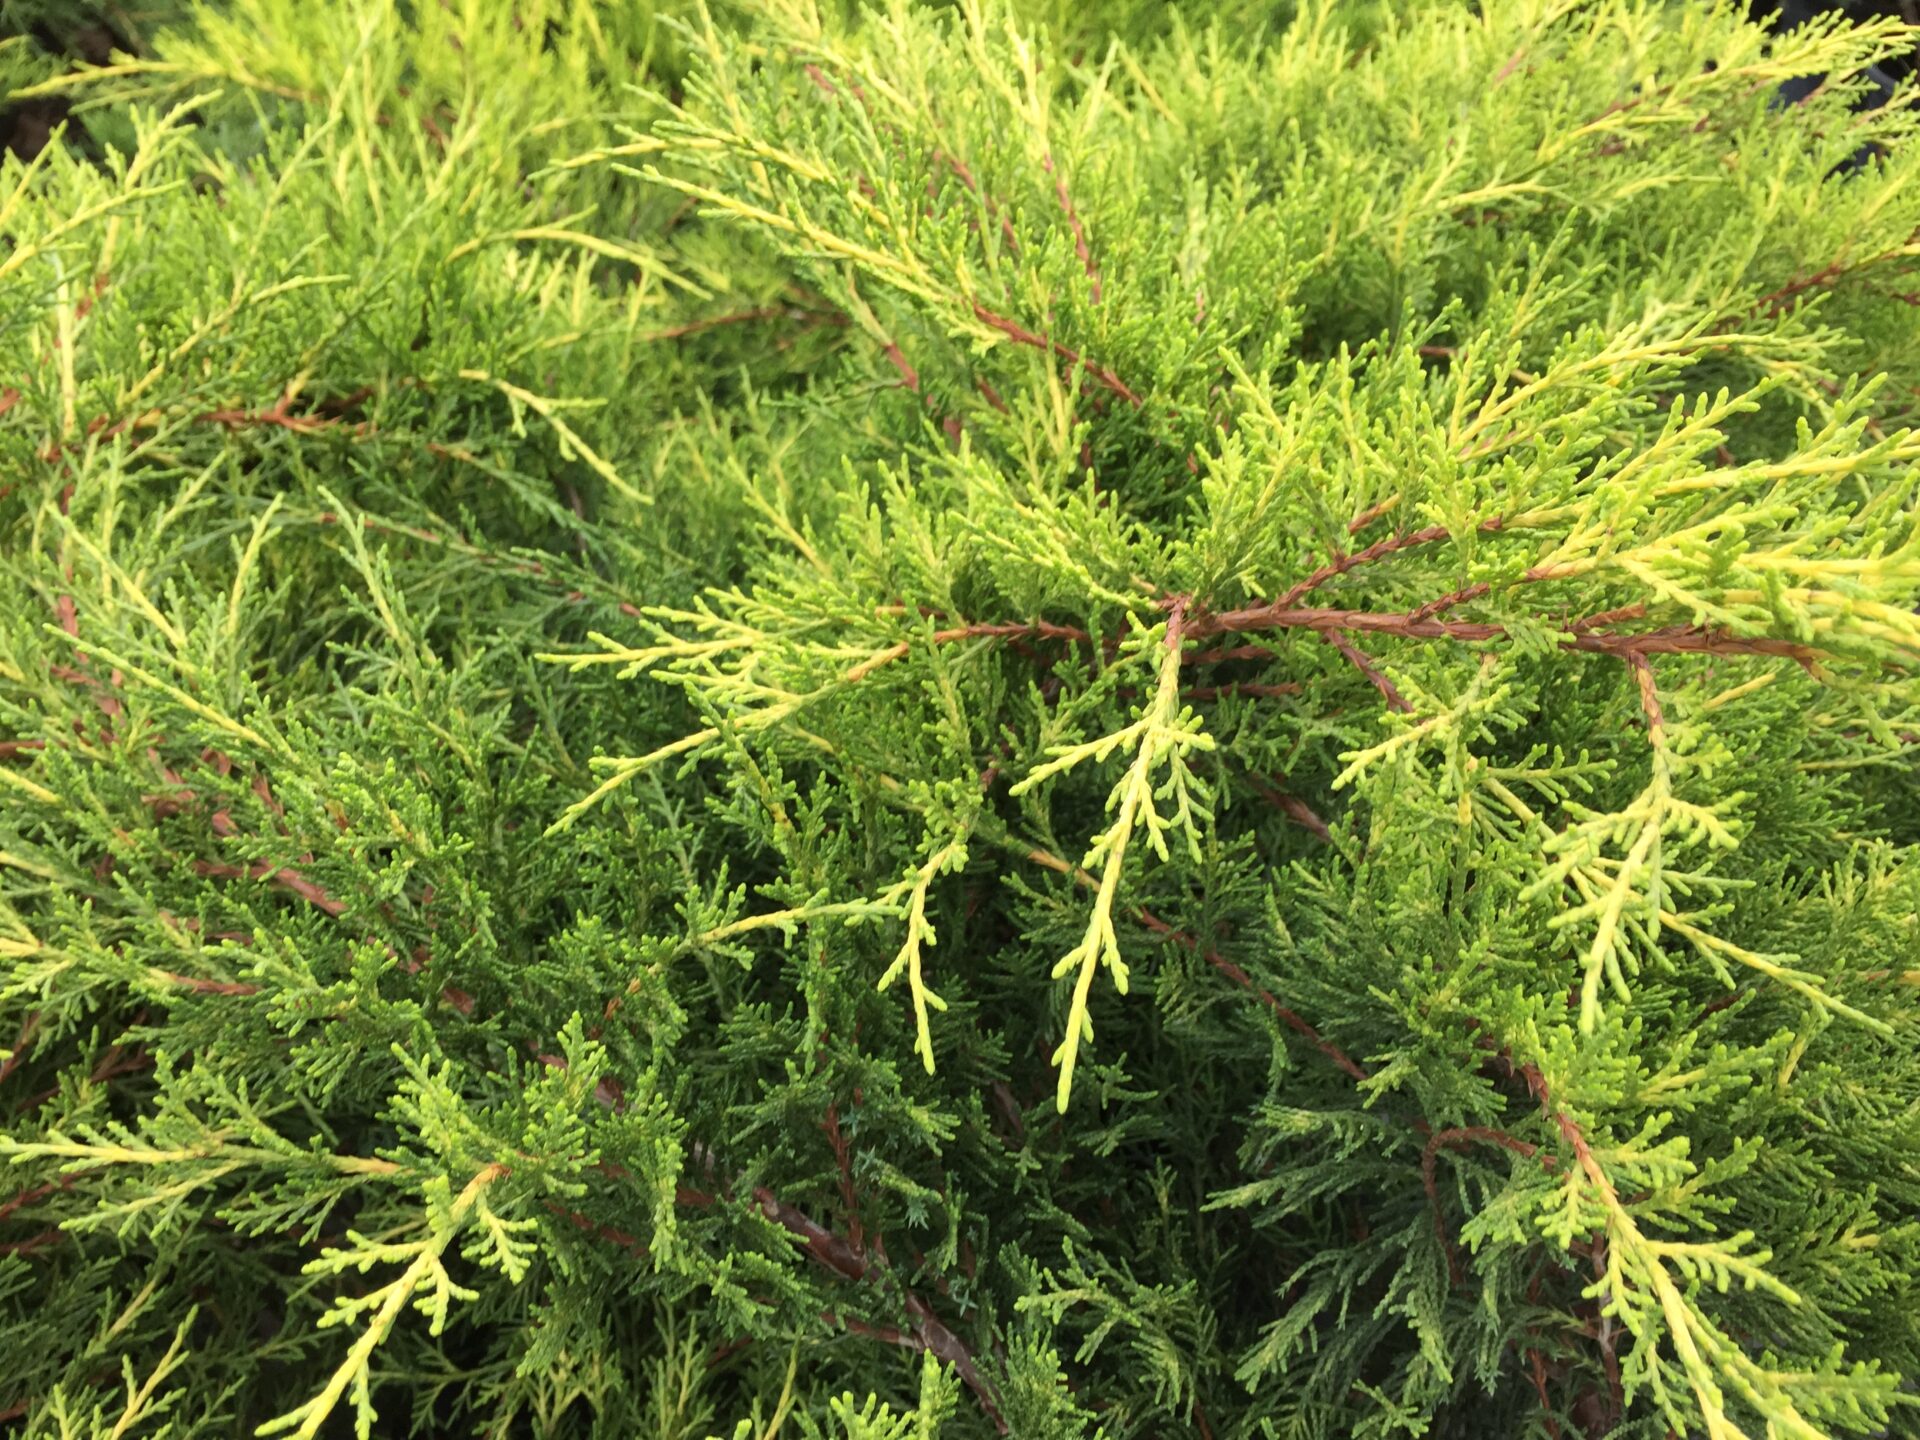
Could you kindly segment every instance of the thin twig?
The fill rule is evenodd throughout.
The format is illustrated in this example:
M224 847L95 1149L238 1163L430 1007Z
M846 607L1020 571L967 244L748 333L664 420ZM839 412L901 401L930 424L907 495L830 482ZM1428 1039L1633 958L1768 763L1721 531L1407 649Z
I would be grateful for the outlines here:
M1253 995L1286 1025L1304 1038L1356 1082L1365 1083L1370 1077L1367 1071L1336 1044L1328 1040L1311 1024L1254 981L1244 969L1203 944L1195 937L1171 925L1143 906L1134 911L1139 922L1152 931L1192 951L1217 971Z
M1441 639L1474 643L1506 638L1509 632L1503 624L1421 618L1401 612L1375 612L1322 608L1285 608L1269 605L1194 617L1188 635L1198 637L1276 629L1302 629L1320 632L1358 632L1421 640ZM1614 655L1675 653L1680 654L1761 655L1791 659L1809 669L1827 654L1822 650L1794 641L1767 636L1740 636L1696 626L1674 626L1632 634L1595 634L1575 621L1560 648Z
M810 1257L840 1277L856 1284L872 1279L893 1280L890 1269L794 1207L778 1199L768 1187L758 1185L751 1194L760 1213L799 1239ZM979 1368L967 1346L943 1323L923 1298L896 1284L901 1304L912 1321L913 1348L920 1348L951 1365L972 1392L1000 1435L1008 1433L996 1393ZM715 1204L714 1196L682 1186L677 1193L677 1202L698 1208Z
M1284 610L1295 607L1300 600L1326 582L1361 566L1398 552L1448 539L1452 534L1446 526L1435 525L1385 538L1353 554L1337 554L1333 560L1312 572L1280 595L1273 603L1273 608ZM1503 530L1506 518L1498 516L1482 522L1478 528L1480 533L1493 534ZM1364 516L1350 524L1350 531L1364 520Z
M1314 810L1298 797L1268 784L1257 776L1249 775L1247 781L1248 785L1267 802L1287 817L1313 834L1323 842L1331 842L1331 828Z
M972 308L975 316L1016 343L1049 352L1073 365L1083 369L1100 384L1136 408L1144 404L1143 399L1109 368L1050 338L1039 335L975 302Z
M1413 707L1401 694L1372 658L1362 651L1340 630L1326 630L1320 632L1323 638L1336 649L1378 689L1386 701L1389 710L1400 713L1410 713Z

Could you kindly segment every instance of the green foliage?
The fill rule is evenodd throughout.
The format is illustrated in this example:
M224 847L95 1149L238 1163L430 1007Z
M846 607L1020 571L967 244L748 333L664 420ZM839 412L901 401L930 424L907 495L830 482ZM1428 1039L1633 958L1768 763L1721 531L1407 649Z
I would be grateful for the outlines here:
M0 855L0 1413L34 1436L426 1434L806 1437L1831 1436L1912 1433L1920 1357L1920 150L1912 95L1856 112L1860 70L1916 38L1887 21L1768 35L1725 6L1642 3L1168 4L237 0L88 12L123 45L102 64L62 61L72 7L0 6L0 75L16 104L62 105L68 131L0 176Z

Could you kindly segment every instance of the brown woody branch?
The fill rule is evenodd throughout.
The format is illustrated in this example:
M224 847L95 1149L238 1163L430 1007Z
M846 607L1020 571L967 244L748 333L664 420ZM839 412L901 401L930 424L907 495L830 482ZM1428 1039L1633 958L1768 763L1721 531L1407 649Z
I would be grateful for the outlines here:
M53 1246L66 1238L66 1232L57 1227L51 1227L21 1241L0 1243L0 1255L24 1255Z
M1482 598L1490 592L1491 586L1484 582L1477 582L1426 602L1408 613L1408 619L1415 621L1424 620L1459 605Z
M17 1210L33 1205L50 1196L71 1189L80 1177L78 1173L68 1172L58 1176L55 1180L29 1188L18 1193L0 1205L0 1221L8 1218Z
M1299 601L1326 582L1361 566L1397 552L1448 539L1452 534L1445 526L1433 525L1380 540L1362 550L1349 554L1337 554L1333 560L1315 570L1284 592L1273 603L1274 608L1287 609L1297 606ZM1503 530L1506 518L1498 516L1481 523L1478 528L1480 533L1493 534ZM1357 533L1378 510L1364 514L1349 524L1349 533Z
M347 909L346 904L328 893L323 887L292 867L281 866L262 860L245 867L222 862L200 860L192 863L195 874L211 878L249 878L276 885L298 896L330 916L338 917Z
M653 342L678 340L720 328L771 320L789 320L805 322L805 329L824 325L844 328L850 321L846 315L831 311L814 311L795 306L763 306L697 319L650 333L643 339Z
M1458 1256L1446 1226L1437 1184L1437 1157L1442 1148L1463 1151L1475 1144L1496 1145L1526 1159L1538 1159L1544 1169L1551 1173L1559 1167L1556 1158L1541 1151L1539 1147L1496 1128L1481 1126L1452 1127L1430 1133L1422 1150L1421 1161L1422 1182L1431 1206L1436 1234L1447 1257L1450 1272L1456 1286L1462 1279Z
M1193 653L1185 657L1182 664L1187 666L1230 663L1242 661L1264 662L1276 659L1276 652L1267 646L1255 644L1219 647Z
M1282 1004L1238 966L1141 906L1132 911L1141 924L1200 955L1216 970L1248 992L1358 1084L1370 1080L1368 1071L1303 1017ZM1422 1155L1422 1182L1434 1207L1435 1226L1452 1268L1457 1266L1438 1201L1436 1158L1441 1149L1461 1150L1472 1144L1493 1144L1528 1159L1536 1159L1548 1172L1557 1172L1560 1161L1540 1148L1494 1127L1464 1126L1433 1132L1425 1121L1415 1121L1415 1129L1426 1137ZM1545 1077L1535 1064L1514 1061L1507 1049L1497 1049L1494 1059L1522 1081L1572 1152L1583 1173L1610 1197L1616 1194L1576 1119L1554 1104ZM1611 1336L1603 1330L1596 1334L1609 1387L1612 1416L1624 1414L1624 1394L1617 1354ZM1026 852L1027 859L1091 885L1096 882L1082 869L1036 847ZM1537 1351L1529 1351L1543 1405L1548 1404L1543 1365ZM1595 1265L1601 1267L1600 1251L1595 1250Z
M220 981L207 978L189 976L173 972L161 971L157 977L179 988L193 993L243 997L259 993L262 987L249 982Z
M780 1201L766 1187L756 1187L753 1194L762 1214L799 1238L810 1256L845 1279L858 1283L871 1278L891 1279L882 1263L868 1260L865 1254L794 1208ZM919 1347L954 1367L1001 1434L1008 1431L999 1409L998 1396L979 1369L966 1345L940 1320L926 1301L903 1287L898 1287L901 1304L912 1321L911 1331Z
M1144 404L1143 399L1109 368L1050 338L1035 334L1014 321L990 310L976 301L972 306L975 317L1005 335L1015 343L1048 352L1083 370L1098 383L1136 408Z
M1907 257L1907 245L1902 244L1848 266L1844 258L1837 259L1815 272L1794 278L1755 302L1746 312L1747 318L1762 316L1771 319L1778 318L1797 307L1801 296L1810 291L1828 288L1838 281L1868 268ZM1886 297L1906 301L1908 297L1898 292ZM1920 231L1908 240L1908 246L1920 239Z
M1229 697L1243 697L1261 699L1285 698L1302 693L1304 687L1298 681L1277 683L1231 682L1224 684L1187 687L1181 691L1182 698L1190 701L1207 702ZM1192 663L1191 656L1186 663Z
M1403 498L1400 494L1394 494L1368 507L1350 521L1347 528L1349 535L1357 535L1382 516L1397 508Z
M1271 786L1257 776L1247 775L1247 784L1269 804L1323 842L1331 842L1331 831L1326 821L1299 797Z
M846 1329L924 1351L953 1366L1001 1435L1008 1433L995 1390L979 1368L969 1348L949 1329L925 1300L900 1283L883 1257L875 1259L863 1244L837 1234L779 1198L766 1186L755 1186L751 1193L755 1207L763 1216L800 1240L807 1255L836 1275L855 1284L874 1281L894 1291L911 1323L905 1332L842 1317L838 1322ZM646 1250L644 1242L578 1212L549 1206L586 1233L630 1249ZM685 1184L676 1185L675 1204L692 1209L708 1209L731 1195L731 1186L722 1182L720 1195ZM610 1088L605 1080L595 1091L595 1099L607 1109L620 1109L618 1082ZM694 1146L695 1158L712 1177L718 1178L714 1154L703 1145ZM596 1168L614 1180L631 1180L631 1173L617 1163L603 1161ZM564 1069L566 1062L559 1056L542 1055L537 1058L550 1067Z
M1143 906L1134 911L1136 919L1149 930L1171 940L1196 954L1218 972L1254 996L1279 1019L1358 1083L1364 1083L1370 1078L1368 1072L1337 1045L1327 1039L1310 1023L1254 981L1242 967L1227 959L1192 935L1173 926Z
M1194 617L1188 631L1194 637L1277 629L1303 629L1321 633L1356 632L1419 640L1440 639L1471 643L1507 638L1508 628L1499 623L1444 620L1414 613L1358 611L1316 607L1294 608L1267 605ZM1575 622L1568 637L1560 641L1561 648L1620 656L1664 654L1762 655L1791 659L1810 669L1827 653L1797 642L1766 636L1750 637L1694 626L1674 626L1638 633L1597 633Z
M932 638L935 644L947 644L974 638L1030 638L1058 640L1086 644L1092 643L1092 636L1084 629L1041 621L1027 622L979 623L937 631Z
M843 1207L847 1218L848 1241L856 1252L864 1249L864 1236L857 1191L853 1175L851 1147L840 1123L837 1104L829 1101L821 1127L827 1138L836 1163Z
M1074 238L1076 253L1089 279L1091 298L1094 304L1099 304L1102 298L1102 281L1090 249L1085 228L1072 200L1063 178L1057 175L1051 154L1043 156L1043 164L1048 173L1055 175L1055 196Z
M1203 944L1198 938L1170 924L1145 906L1132 908L1132 917L1150 931L1171 940L1199 956L1220 973L1259 999L1289 1028L1294 1030L1358 1083L1370 1078L1367 1071L1302 1017L1254 982L1244 969ZM1099 881L1082 868L1038 846L1021 852L1028 861L1072 878L1085 888L1098 888Z
M1413 708L1371 657L1361 650L1339 629L1320 631L1323 638L1344 656L1382 694L1390 711L1409 714Z
M301 434L320 432L347 424L342 413L355 407L376 392L369 386L337 401L324 404L311 413L297 414L290 410L292 395L285 395L271 407L261 410L217 409L189 417L193 423L217 425L230 431L252 428L278 428ZM165 417L159 411L115 420L105 415L93 417L83 429L84 439L111 439L132 431L156 428ZM40 458L52 464L79 446L54 440L41 453ZM370 427L364 422L351 427L356 434L366 433Z
M1526 1351L1532 1381L1541 1404L1545 1424L1551 1440L1560 1440L1563 1432L1553 1412L1551 1399L1548 1391L1545 1362L1541 1352L1537 1346L1529 1346Z
M944 1324L926 1301L899 1283L888 1265L778 1198L765 1186L756 1186L750 1194L761 1215L799 1239L805 1252L823 1267L851 1283L878 1282L894 1290L911 1325L902 1340L892 1338L903 1333L842 1321L847 1327L925 1351L952 1366L972 1392L999 1433L1008 1433L995 1390L980 1370L969 1348ZM679 1186L675 1203L692 1208L707 1208L717 1203L717 1196L688 1186Z
M252 427L277 427L300 433L312 433L341 423L340 415L357 406L376 392L373 386L365 386L341 400L322 406L317 414L294 414L289 411L293 396L285 393L272 407L258 411L227 409L206 412L197 417L198 422L220 425L231 430Z
M1138 409L1144 402L1113 370L1046 336L1042 336L974 301L974 316L1005 335L1014 343L1042 350L1086 371L1094 380ZM1102 297L1102 282L1088 242L1085 227L1062 178L1056 174L1051 154L1043 157L1044 168L1055 178L1055 195L1074 237L1076 254L1089 277L1093 301L1097 304ZM990 219L996 219L1009 252L1019 254L1018 239L1004 210L983 190L967 162L946 150L937 148L932 152L935 163L944 164L966 191L980 201ZM810 62L802 68L816 89L824 94L838 97L841 86L817 64ZM918 376L892 342L884 348L910 390L919 391ZM843 79L846 89L862 106L872 110L867 95L855 80ZM950 433L959 423L949 420ZM929 178L929 191L935 186Z

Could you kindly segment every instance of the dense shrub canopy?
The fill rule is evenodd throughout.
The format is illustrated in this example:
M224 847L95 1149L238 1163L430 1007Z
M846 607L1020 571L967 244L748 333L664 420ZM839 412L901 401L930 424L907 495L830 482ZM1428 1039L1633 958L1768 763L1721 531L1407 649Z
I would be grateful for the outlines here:
M35 1435L430 1434L795 1437L1811 1436L1910 1433L1920 1421L1920 615L1920 154L1910 90L1882 105L1867 68L1914 43L1891 22L1765 32L1728 7L1607 0L1165 8L1155 2L652 6L645 0L233 0L137 21L104 11L77 65L51 53L76 6L20 7L0 62L16 110L65 124L0 178L0 1108L0 1411Z

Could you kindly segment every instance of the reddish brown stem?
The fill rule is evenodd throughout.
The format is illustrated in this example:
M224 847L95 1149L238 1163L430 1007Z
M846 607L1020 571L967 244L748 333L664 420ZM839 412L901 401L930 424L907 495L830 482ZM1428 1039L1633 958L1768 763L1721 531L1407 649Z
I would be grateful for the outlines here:
M851 1148L840 1125L837 1105L829 1102L822 1126L834 1156L839 1178L843 1206L847 1216L849 1241L854 1251L858 1252L864 1249L863 1229L852 1171Z
M65 1232L54 1226L19 1242L0 1243L0 1254L13 1255L23 1255L52 1246L65 1238Z
M1077 212L1064 180L1056 175L1055 195L1075 242L1075 251L1090 282L1091 299L1096 306L1102 300L1102 280L1092 255L1083 223ZM1044 158L1044 167L1051 173L1055 172L1051 154Z
M258 861L244 868L226 862L194 861L193 868L196 874L214 878L251 878L276 884L310 903L328 915L337 917L346 911L345 903L332 896L316 883L290 867L277 866L267 861Z
M1267 684L1251 682L1230 682L1222 685L1195 686L1184 689L1181 693L1183 699L1198 702L1214 701L1222 698L1239 696L1260 699L1284 698L1301 693L1303 688L1297 681Z
M564 1206L553 1200L546 1200L545 1207L549 1212L572 1223L577 1228L599 1240L615 1245L638 1256L650 1254L649 1247L635 1236L616 1227L596 1221L582 1213Z
M754 1188L752 1196L760 1213L800 1240L806 1252L826 1269L856 1285L871 1280L893 1285L912 1324L911 1347L926 1350L954 1367L1001 1434L1007 1434L996 1394L963 1342L947 1328L923 1299L896 1283L883 1255L871 1256L866 1250L833 1233L798 1209L779 1200L767 1186ZM676 1204L689 1208L710 1208L722 1196L683 1184L676 1186ZM861 1322L840 1321L849 1329L883 1338L900 1333ZM597 1169L620 1182L632 1180L631 1173L615 1162L601 1162ZM694 1153L712 1175L715 1168L712 1153L697 1145Z
M1546 1426L1551 1440L1561 1440L1562 1432L1552 1408L1552 1403L1548 1391L1544 1360L1538 1347L1529 1347L1526 1352L1529 1362L1531 1377L1542 1406Z
M1323 638L1336 649L1376 687L1385 699L1389 710L1400 713L1410 713L1413 708L1374 661L1339 630L1326 630L1321 632Z
M1109 368L1083 356L1078 352L1058 342L1030 331L1009 318L1000 315L975 302L972 308L976 317L1018 344L1046 351L1086 371L1094 380L1136 408L1143 406L1143 399Z
M1549 1173L1558 1168L1554 1157L1542 1154L1538 1147L1498 1129L1479 1126L1465 1126L1430 1133L1423 1150L1421 1160L1422 1179L1432 1210L1435 1231L1446 1254L1454 1283L1459 1284L1463 1279L1456 1251L1446 1226L1437 1186L1437 1155L1442 1148L1463 1150L1476 1143L1497 1145L1527 1159L1537 1159Z
M171 984L194 993L234 996L249 996L259 993L261 986L246 982L221 981L183 975L174 972L160 971L158 977Z
M1408 613L1409 620L1415 622L1427 619L1454 607L1484 597L1492 588L1486 583L1482 582L1466 586L1427 602Z
M821 325L846 326L849 322L848 317L837 312L817 313L791 306L765 306L698 319L651 333L642 338L648 341L661 342L685 338L719 328L776 319L803 320L814 326Z
M1442 639L1472 643L1506 638L1506 627L1495 623L1416 618L1400 612L1385 613L1321 608L1283 609L1270 605L1195 617L1188 634L1198 636L1276 629L1304 629L1324 633L1345 631L1388 635L1396 638L1426 640ZM1575 622L1570 636L1560 642L1562 648L1619 656L1663 654L1763 655L1791 659L1809 668L1825 656L1823 651L1792 641L1765 636L1749 637L1689 626L1675 626L1634 634L1593 634Z
M937 644L947 644L974 638L1033 638L1062 640L1077 643L1091 643L1092 638L1086 630L1042 621L1028 622L980 623L934 632L933 641Z
M1905 258L1909 252L1908 247L1920 239L1919 230L1905 243L1848 265L1843 257L1835 260L1813 273L1795 278L1756 301L1747 312L1749 317L1764 315L1769 318L1777 318L1796 307L1798 298L1808 291L1830 286L1838 280L1873 266ZM1906 299L1903 295L1896 294L1889 298Z
M889 339L883 348L883 353L900 376L902 385L911 392L917 394L921 393L921 381L915 368L907 359L896 341Z
M0 1083L4 1083L18 1067L30 1051L34 1040L43 1019L42 1012L34 1011L27 1015L5 1060L0 1062Z
M1296 606L1300 600L1327 581L1393 553L1451 538L1451 533L1445 526L1435 525L1383 539L1357 552L1341 555L1312 572L1287 590L1271 604L1274 609L1285 610ZM1479 525L1480 533L1497 533L1505 526L1505 517L1494 517ZM1364 516L1349 525L1352 533L1368 517Z
M875 1279L886 1281L893 1279L885 1266L794 1207L781 1201L765 1186L755 1188L752 1195L761 1214L799 1239L810 1257L840 1277L856 1284ZM922 1349L953 1366L1001 1434L1008 1433L997 1396L965 1344L939 1319L930 1306L911 1291L898 1287L901 1303L912 1324L913 1348ZM714 1204L714 1197L682 1186L677 1195L679 1203L698 1207Z
M1568 627L1573 633L1582 634L1599 629L1607 629L1624 621L1642 619L1646 613L1646 606L1642 603L1635 603L1575 620Z
M1331 832L1327 823L1300 798L1271 786L1256 776L1249 775L1247 779L1249 785L1268 803L1323 842L1331 842Z
M197 423L217 425L229 430L265 427L305 434L338 427L342 424L341 413L354 407L376 392L370 385L340 400L322 404L314 414L295 414L290 411L291 397L284 396L267 410L222 409L204 412L191 418ZM159 417L144 415L110 421L109 416L101 415L89 421L82 432L86 438L111 439L130 431L155 428ZM78 446L54 441L40 454L50 464ZM366 434L370 426L363 424L354 427L354 433Z
M1350 535L1358 534L1369 526L1382 515L1387 513L1398 505L1400 497L1396 494L1367 508L1349 522L1347 528ZM1421 347L1423 355L1429 349L1437 349L1445 347ZM1447 354L1452 354L1451 350L1447 350Z
M1136 919L1148 929L1197 954L1218 972L1253 995L1286 1025L1304 1038L1356 1082L1364 1083L1370 1078L1367 1071L1302 1017L1282 1003L1268 991L1256 984L1244 969L1203 944L1195 937L1173 926L1142 906L1134 911Z
M34 1204L50 1195L70 1189L80 1177L74 1173L67 1173L48 1183L36 1186L20 1192L0 1205L0 1220L4 1220L18 1210Z

